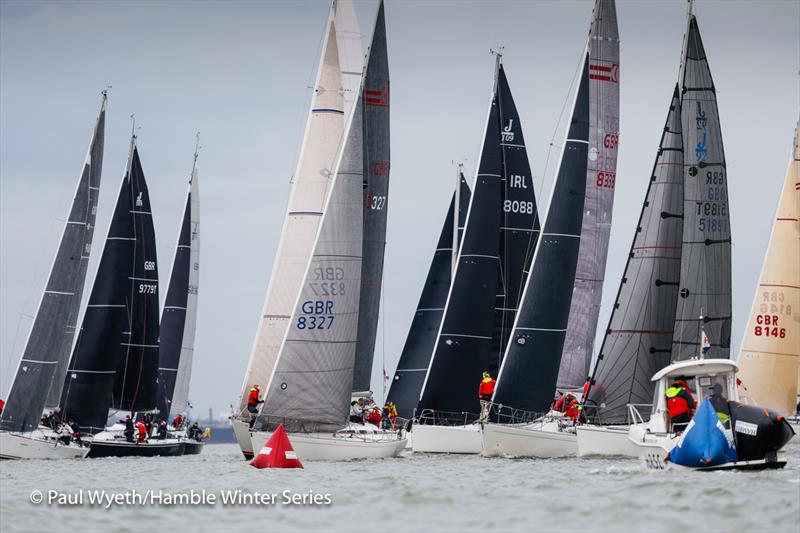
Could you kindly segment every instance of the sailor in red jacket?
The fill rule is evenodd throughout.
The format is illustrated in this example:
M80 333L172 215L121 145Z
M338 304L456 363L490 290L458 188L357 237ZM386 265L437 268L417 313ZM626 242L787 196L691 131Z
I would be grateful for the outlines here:
M137 425L138 433L137 445L138 444L142 444L146 442L147 432L146 426L143 422L139 421Z
M684 429L692 418L696 404L689 386L682 377L677 377L666 391L667 407L670 419L672 423L673 429L677 432Z
M260 389L258 384L254 384L250 391L248 399L247 409L251 416L250 424L250 428L252 428L256 420L258 413L258 405L265 402L263 400L259 399Z
M487 418L489 410L491 406L491 402L496 382L491 376L488 371L484 371L483 373L478 392L481 408L480 420L483 421Z

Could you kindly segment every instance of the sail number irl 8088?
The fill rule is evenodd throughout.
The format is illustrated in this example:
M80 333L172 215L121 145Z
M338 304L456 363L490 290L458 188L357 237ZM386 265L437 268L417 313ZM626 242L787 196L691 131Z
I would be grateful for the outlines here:
M331 329L334 321L333 310L334 302L327 300L311 300L302 302L301 309L302 314L298 317L296 327L301 330L307 329L312 330L317 329L322 330L327 329Z

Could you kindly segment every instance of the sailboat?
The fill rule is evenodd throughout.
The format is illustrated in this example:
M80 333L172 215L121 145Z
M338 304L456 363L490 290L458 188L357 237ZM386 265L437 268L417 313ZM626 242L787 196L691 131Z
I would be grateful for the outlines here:
M629 404L647 405L651 401L655 386L650 377L669 364L678 297L683 229L683 152L680 91L676 83L639 219L609 323L591 378L591 383L583 402L585 415L589 423L577 425L578 456L601 455L637 456L637 450L628 439Z
M678 467L669 458L670 451L682 444L681 428L689 435L694 420L685 428L674 425L668 414L666 392L675 380L682 379L691 391L698 406L709 398L718 414L717 424L738 456L735 461L702 467L708 469L750 468L781 468L786 462L781 449L792 435L788 422L776 412L741 404L736 386L738 365L729 359L731 320L731 245L726 168L715 89L691 0L688 4L687 23L679 80L681 89L680 116L683 164L683 220L678 300L672 337L671 364L658 371L651 380L655 385L648 421L636 406L629 407L636 423L630 426L628 436L644 468L658 470Z
M502 54L497 51L490 103L477 171L457 263L420 397L417 421L413 428L414 452L475 453L480 452L479 407L477 388L482 372L496 373L509 336L532 255L538 241L540 228L531 172L519 117L502 62Z
M120 413L152 412L155 408L158 367L159 329L158 274L155 237L148 190L136 145L137 137L132 133L128 160L97 272L65 379L60 406L63 419L73 419L80 427L82 435L91 440L89 457L112 455L179 455L182 446L178 439L144 445L126 441L118 424L106 429L109 414Z
M5 407L0 415L0 458L27 459L50 458L54 459L83 458L88 452L88 448L73 444L65 445L57 440L57 434L51 429L39 425L45 406L57 407L75 333L94 231L102 168L107 93L103 91L101 105L88 150L56 254Z
M407 443L401 429L383 429L370 424L348 423L354 379L360 364L358 353L363 326L362 313L377 321L378 307L362 299L363 278L376 274L377 260L368 256L375 243L365 243L365 239L380 233L380 223L374 228L368 224L376 219L367 214L373 204L365 202L364 183L369 201L385 195L388 176L388 160L382 160L387 168L375 163L376 158L388 157L388 108L373 114L371 107L387 108L389 104L389 88L384 9L382 2L379 7L360 94L346 128L346 138L340 152L317 235L292 314L290 325L283 340L262 408L251 435L253 449L259 449L281 424L289 434L298 455L303 460L341 460L397 456Z
M795 415L795 433L799 433L796 421L796 407L800 378L800 323L796 309L800 309L800 189L800 120L795 132L793 156L790 162L777 210L759 282L738 360L743 395L758 405L772 408L786 415Z
M614 0L598 0L595 5L559 169L553 189L539 247L536 251L511 338L508 344L493 398L493 415L483 428L482 451L483 456L511 455L547 457L574 454L576 450L575 434L570 429L570 421L557 413L547 416L558 383L574 388L585 381L586 358L590 356L607 253L608 235L615 183L619 101L619 44Z
M203 448L198 436L188 437L186 427L176 428L169 426L170 416L182 415L185 420L188 407L188 395L194 348L199 285L199 257L200 235L199 210L199 187L197 173L197 163L200 134L195 150L183 216L181 220L175 253L160 325L158 384L156 421L166 423L170 432L178 431L187 437L183 449L183 454L199 454Z
M387 397L387 402L392 402L396 407L399 417L409 420L413 418L441 321L451 282L452 273L457 263L458 251L471 194L469 187L459 165L458 179L422 291Z
M272 271L262 313L245 376L237 411L231 420L238 443L245 458L252 458L253 450L248 429L253 419L247 409L248 396L254 385L265 386L273 371L293 310L294 303L303 281L302 275L310 257L330 188L338 151L342 146L345 125L357 99L363 70L363 55L360 36L352 0L337 0L332 3L325 29L323 47L299 160L292 182L292 188L279 245ZM386 204L384 198L376 201ZM380 99L381 93L373 95Z

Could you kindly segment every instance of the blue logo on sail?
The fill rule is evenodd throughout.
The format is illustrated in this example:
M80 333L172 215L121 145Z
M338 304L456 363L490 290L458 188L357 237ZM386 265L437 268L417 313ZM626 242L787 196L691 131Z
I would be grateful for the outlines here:
M708 152L706 144L707 138L707 134L708 133L704 132L702 138L698 143L695 150L696 157L698 162L705 161L707 158Z

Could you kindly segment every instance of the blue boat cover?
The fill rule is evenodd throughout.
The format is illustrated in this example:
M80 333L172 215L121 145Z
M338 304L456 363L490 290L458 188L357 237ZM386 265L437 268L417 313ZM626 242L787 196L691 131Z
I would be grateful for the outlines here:
M737 454L732 439L727 436L723 425L708 397L702 403L676 445L668 454L668 459L674 463L688 467L707 467L737 461Z

